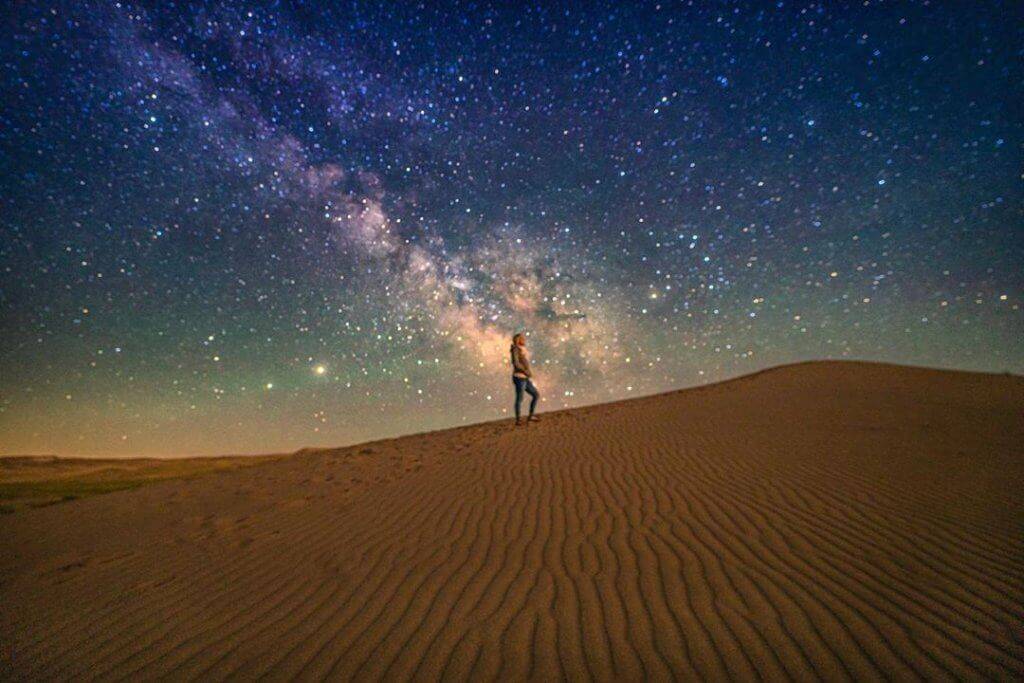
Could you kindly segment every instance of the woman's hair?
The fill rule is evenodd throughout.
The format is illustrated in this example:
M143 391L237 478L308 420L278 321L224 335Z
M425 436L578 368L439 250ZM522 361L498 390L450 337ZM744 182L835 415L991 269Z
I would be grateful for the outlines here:
M512 344L516 344L520 338L524 338L524 336L522 332L518 332L513 335L512 340Z

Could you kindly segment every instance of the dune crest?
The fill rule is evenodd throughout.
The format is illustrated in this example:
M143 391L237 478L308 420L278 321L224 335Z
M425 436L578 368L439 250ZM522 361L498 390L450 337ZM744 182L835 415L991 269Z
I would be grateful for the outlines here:
M491 423L331 450L305 451L291 458L0 516L0 677L21 679L200 678L478 679L735 679L1024 678L1024 379L862 363L827 362L788 366L712 386L544 415L541 423L519 428Z

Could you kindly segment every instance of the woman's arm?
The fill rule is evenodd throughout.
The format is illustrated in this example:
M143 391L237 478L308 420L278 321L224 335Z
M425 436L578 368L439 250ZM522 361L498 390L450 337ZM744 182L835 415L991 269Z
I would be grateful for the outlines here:
M525 373L527 377L532 379L533 376L532 369L529 359L528 353L521 351L520 353L520 357L523 368L523 372Z

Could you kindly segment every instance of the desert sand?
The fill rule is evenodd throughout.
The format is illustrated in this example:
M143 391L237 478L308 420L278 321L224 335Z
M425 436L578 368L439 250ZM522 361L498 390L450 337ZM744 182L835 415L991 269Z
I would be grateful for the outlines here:
M13 512L22 508L39 507L104 493L134 488L149 483L166 479L189 477L210 472L244 467L287 456L236 456L162 459L152 458L63 458L55 456L0 456L0 514Z
M6 679L352 679L740 679L1021 679L1024 668L1024 378L860 363L821 362L782 367L716 385L544 415L542 423L516 428L507 420L331 450L302 451L291 457L0 515L0 676Z

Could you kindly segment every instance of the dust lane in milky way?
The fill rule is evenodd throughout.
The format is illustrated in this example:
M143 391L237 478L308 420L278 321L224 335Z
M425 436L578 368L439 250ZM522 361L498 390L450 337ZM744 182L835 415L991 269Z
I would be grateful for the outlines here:
M307 3L289 10L270 3L17 3L2 30L0 273L0 452L124 455L263 452L342 443L505 416L511 411L507 349L512 332L526 330L546 408L580 405L712 381L772 365L810 358L859 358L994 371L1024 372L1021 122L1012 106L1023 81L1015 3L591 3L586 11L558 4Z

